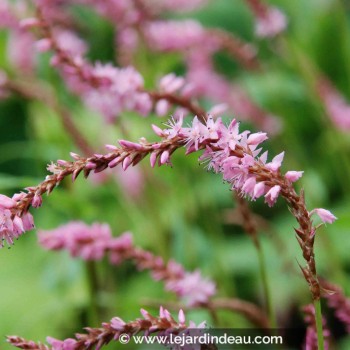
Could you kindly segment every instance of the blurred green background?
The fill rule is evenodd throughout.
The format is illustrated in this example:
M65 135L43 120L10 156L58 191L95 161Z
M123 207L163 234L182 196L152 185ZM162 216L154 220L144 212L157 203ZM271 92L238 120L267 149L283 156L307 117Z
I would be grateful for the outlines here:
M236 0L217 0L192 15L207 27L220 27L256 44L264 68L259 72L247 72L225 54L216 55L216 65L218 70L243 86L258 104L282 119L282 132L265 143L271 155L286 151L283 170L305 170L304 176L296 185L305 189L308 208L323 207L331 210L339 218L334 224L322 228L317 232L316 257L320 275L341 285L350 296L350 238L350 134L337 129L332 125L312 87L315 71L321 71L329 77L345 97L350 101L350 6L346 1L326 0L269 1L284 11L288 19L287 32L272 41L256 40L253 31L253 19L244 2ZM205 172L194 154L186 158L181 150L173 157L174 167L150 168L147 160L140 166L145 183L141 196L134 198L126 194L112 175L101 184L80 178L72 185L68 179L46 199L41 210L32 210L37 229L51 229L70 220L110 223L116 236L127 230L133 232L137 244L167 259L172 257L190 270L198 268L217 283L219 296L241 298L263 306L263 296L257 256L251 240L233 220L235 204L227 185L223 185L220 176ZM9 249L0 250L0 336L16 334L29 339L45 341L47 335L62 339L71 336L87 325L91 326L89 310L90 301L85 263L62 252L46 252L38 246L36 234L32 230ZM57 159L68 159L70 151L81 152L66 133L56 113L40 101L27 101L17 96L0 101L0 193L11 195L25 187L39 183L46 175L46 164ZM268 268L268 278L273 295L274 307L281 326L303 327L301 307L310 302L311 298L296 261L303 262L293 231L296 223L281 199L272 210L259 200L251 204L252 210L268 222L259 232ZM103 322L117 315L126 320L136 319L141 307L157 314L152 302L165 303L176 300L172 294L164 292L162 283L153 282L147 271L137 272L132 264L126 263L114 269L104 261L96 265L101 289L98 298ZM106 126L100 117L82 106L79 100L68 93L59 76L48 64L50 53L40 56L38 76L53 87L61 103L69 109L75 122L97 152L103 152L103 146L125 137L118 126ZM91 11L77 8L75 15L92 26L82 25L82 34L90 44L89 58L105 62L112 61L114 54L112 48L113 30L110 24ZM184 68L178 55L140 52L137 69L146 77L146 86L154 86L155 77ZM155 116L144 119L132 113L124 113L120 119L132 141L144 136L155 141L150 124L162 125L163 120ZM330 327L340 349L350 349L350 339L325 306L325 313L330 318ZM219 311L219 326L234 327L251 326L240 316L229 312ZM10 72L12 68L7 56L8 32L0 31L0 68ZM212 325L210 314L202 310L188 311L189 318L199 322L205 319ZM243 123L241 127L254 129L254 125ZM11 348L2 344L0 348Z

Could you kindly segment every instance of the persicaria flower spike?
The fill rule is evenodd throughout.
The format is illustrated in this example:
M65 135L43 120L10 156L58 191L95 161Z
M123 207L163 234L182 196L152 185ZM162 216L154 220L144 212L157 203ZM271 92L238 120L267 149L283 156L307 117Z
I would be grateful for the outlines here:
M214 282L202 276L199 270L190 273L185 271L181 265L172 260L167 263L160 257L149 252L136 247L133 242L131 233L127 232L118 237L112 237L110 227L106 224L95 223L90 226L82 222L74 221L50 231L39 231L39 242L45 249L52 250L68 250L71 256L75 257L79 256L85 260L99 260L108 254L111 264L118 265L126 260L132 260L136 265L139 270L150 270L153 278L158 281L164 281L166 290L174 292L180 298L184 300L187 305L192 306L206 304L209 300L216 292L216 287Z
M16 336L11 336L7 337L7 342L12 345L22 349L43 350L83 350L89 348L99 349L112 341L118 341L122 334L132 336L141 333L145 335L156 334L163 337L165 346L169 346L171 341L166 338L171 334L178 335L187 334L188 330L198 329L198 335L206 326L206 322L204 321L197 325L191 320L187 325L185 322L185 315L182 309L178 314L178 322L167 309L160 307L159 316L154 316L144 309L141 309L142 318L127 322L118 317L112 318L110 322L102 323L101 327L97 328L93 328L89 327L85 328L86 334L81 334L77 333L74 338L70 338L63 340L59 340L51 337L47 337L47 341L52 347ZM172 345L172 349L177 350L185 349L183 346ZM213 349L208 345L203 344L199 346L202 349Z
M215 172L222 173L224 180L231 184L232 189L236 190L243 195L255 200L260 197L266 195L266 201L271 206L275 203L280 191L280 187L272 186L265 182L260 180L259 174L255 174L250 170L256 166L263 166L267 170L274 172L278 172L281 166L284 156L284 152L276 156L271 162L267 163L267 152L259 157L262 149L257 147L268 138L266 133L255 133L251 134L249 131L239 132L239 124L234 120L226 127L220 118L216 119L209 115L205 126L195 117L190 127L182 127L182 118L169 124L170 128L163 131L165 138L172 139L175 137L183 137L186 141L187 154L205 148L205 153L200 157L201 161L207 163L208 169L213 169Z
M151 166L170 164L172 155L176 150L185 145L187 155L199 150L204 151L199 159L210 170L222 174L224 180L230 184L231 189L236 191L241 195L255 200L263 196L268 205L274 205L279 196L283 196L300 226L295 229L298 241L302 249L308 265L303 271L308 282L314 299L319 299L321 291L316 272L313 249L314 242L313 238L318 227L313 225L311 215L316 212L324 222L331 223L337 218L325 209L318 208L310 212L306 208L303 191L299 196L293 187L293 183L302 173L293 171L287 176L283 176L280 170L284 156L283 151L268 162L268 152L262 153L261 143L267 138L265 133L252 133L247 130L240 133L238 121L233 120L226 126L220 118L214 119L210 114L202 124L196 116L188 127L183 127L183 116L174 117L166 125L166 129L162 130L157 127L153 127L155 133L163 139L152 143L142 137L138 143L122 140L119 148L107 144L108 154L95 154L87 158L82 157L74 153L71 154L73 161L60 161L55 164L49 164L48 169L52 174L47 176L45 180L35 187L26 188L27 192L12 198L17 201L16 208L10 209L16 213L19 211L21 219L31 206L38 204L38 198L33 202L35 196L40 196L45 193L49 194L65 177L71 176L74 182L81 172L87 178L92 171L98 173L109 167L122 166L124 171L130 166L136 165L149 154ZM8 223L8 216L5 211L4 222ZM13 232L13 226L9 230Z

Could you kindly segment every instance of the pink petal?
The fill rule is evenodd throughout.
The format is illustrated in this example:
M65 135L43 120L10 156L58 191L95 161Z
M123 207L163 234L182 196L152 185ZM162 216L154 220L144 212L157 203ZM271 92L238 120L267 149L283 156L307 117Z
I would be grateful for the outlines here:
M285 174L285 178L291 182L295 182L301 178L303 174L303 171L289 171Z
M313 209L310 213L310 216L316 213L324 223L328 223L332 224L337 218L328 210L321 208L315 208L317 209Z

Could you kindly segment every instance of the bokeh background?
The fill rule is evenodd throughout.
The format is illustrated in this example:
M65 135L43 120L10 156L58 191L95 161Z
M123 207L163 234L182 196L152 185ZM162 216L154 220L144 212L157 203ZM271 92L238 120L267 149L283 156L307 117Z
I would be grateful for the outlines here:
M345 99L350 100L350 3L344 0L268 1L281 9L288 17L288 29L274 40L258 40L254 34L254 18L243 0L214 0L198 11L183 16L198 19L204 26L223 28L258 46L261 71L246 71L224 52L215 56L216 69L245 89L256 103L278 117L282 126L280 132L270 138L264 145L273 155L285 151L284 170L305 170L304 176L296 185L304 188L308 207L322 207L332 210L339 220L317 231L316 257L320 275L342 286L350 294L350 213L350 130L343 130L333 124L314 88L315 81L320 73L327 76ZM151 169L147 161L140 165L140 171L123 174L114 169L105 175L93 175L87 181L80 177L73 185L68 179L45 200L41 210L33 210L37 229L51 229L71 220L82 220L88 223L105 222L112 226L114 236L130 230L137 244L167 259L173 257L190 271L198 268L217 283L219 296L241 298L263 306L263 296L257 255L251 240L237 222L234 197L219 176L204 171L195 154L185 157L181 149L173 158L174 166ZM70 258L68 253L46 252L38 245L36 231L30 231L9 249L0 250L0 336L15 334L31 339L44 341L47 334L62 340L90 324L89 306L90 302L86 265L82 260ZM0 193L11 195L25 187L39 183L46 175L46 164L57 159L68 159L70 151L81 152L67 134L57 113L42 102L13 95L0 101ZM259 233L268 267L268 278L273 295L274 307L281 326L300 328L293 346L300 345L305 329L301 307L310 302L310 294L296 262L303 262L293 229L297 225L282 199L271 210L260 200L251 204L251 208L259 217ZM102 260L97 266L100 288L98 299L103 322L117 315L126 320L136 319L142 306L155 313L154 305L175 300L173 295L164 291L162 283L153 282L147 271L137 272L132 264L125 263L115 269ZM129 140L137 140L142 136L156 140L150 127L151 123L159 125L165 121L156 116L142 118L134 113L123 113L115 124L106 126L99 115L85 107L77 97L68 92L60 76L49 64L50 53L38 55L37 77L53 90L61 104L68 108L75 122L97 152L103 152L103 144L113 144L127 132ZM75 6L72 11L79 25L79 33L89 44L88 58L104 62L115 61L112 24L87 7ZM145 77L146 86L153 87L156 78L171 72L182 73L185 68L178 54L162 54L143 49L136 56L138 69ZM4 29L0 31L0 68L10 75L17 75L9 54L9 32ZM350 339L329 310L323 306L338 349L350 349ZM219 325L229 327L251 327L244 318L231 312L219 311ZM208 312L201 310L188 311L189 318L197 322L207 319L209 326L212 321ZM258 129L248 122L242 122L242 128ZM210 104L202 99L201 104L207 108ZM0 348L11 348L2 342ZM167 17L182 17L169 13ZM350 108L346 114L350 120Z

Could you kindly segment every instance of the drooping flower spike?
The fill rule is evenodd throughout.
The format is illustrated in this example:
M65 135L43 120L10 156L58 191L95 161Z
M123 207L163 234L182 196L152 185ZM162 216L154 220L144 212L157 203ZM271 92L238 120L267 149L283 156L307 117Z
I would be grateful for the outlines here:
M268 136L260 132L252 134L248 131L239 132L239 122L233 120L226 126L220 118L215 119L209 115L205 124L200 123L198 118L194 118L190 126L184 127L182 117L169 121L165 130L156 126L152 127L162 141L150 143L144 137L137 143L125 140L119 140L119 146L107 145L108 154L96 154L91 157L84 158L72 152L73 162L60 160L55 164L50 164L47 169L53 174L48 176L39 186L27 188L27 193L22 193L11 210L15 212L27 213L30 206L40 203L42 194L49 193L66 177L71 175L73 182L81 172L87 178L91 172L100 172L108 167L112 168L120 164L125 171L130 165L135 166L149 154L151 166L171 164L171 156L178 149L185 145L187 155L200 150L204 151L200 157L200 161L206 163L207 168L221 174L224 180L230 184L230 188L242 195L255 200L263 196L268 206L273 206L280 195L287 201L292 213L299 224L299 228L295 229L298 241L303 251L303 255L307 263L307 267L302 269L304 276L308 282L312 293L315 299L320 298L320 287L317 278L313 249L315 233L318 227L313 225L311 217L313 213L307 210L303 194L297 195L292 183L303 174L295 171L287 173L285 177L280 170L284 156L284 151L269 161L267 152L262 152L260 145ZM336 218L332 213L320 208L314 210L327 222L332 223ZM16 237L17 233L5 219L4 226L8 237Z
M72 350L99 349L103 346L108 344L112 341L118 341L122 335L130 337L140 334L147 336L154 335L162 336L166 347L171 345L173 350L180 350L184 348L175 344L170 344L170 339L166 340L171 334L175 335L188 334L188 329L192 330L196 329L200 330L206 327L205 321L197 325L192 321L186 322L186 318L184 313L181 309L178 314L178 321L176 321L167 309L160 307L159 316L152 316L148 311L141 309L142 318L139 318L133 321L127 322L118 317L112 318L110 322L103 323L100 328L93 328L89 327L85 329L86 333L82 334L77 333L74 338L69 338L61 341L51 337L47 337L47 341L50 346L32 341L16 336L11 336L7 337L7 342L12 345L21 349L34 350ZM204 345L199 349L216 349L211 345ZM193 349L191 345L188 350Z
M39 231L39 242L45 249L52 250L68 250L71 256L76 257L80 257L86 260L100 260L105 256L109 256L109 260L112 265L118 265L124 261L129 260L133 261L139 270L150 270L153 278L158 281L163 281L165 284L165 289L173 292L186 303L187 306L197 306L207 304L216 291L215 283L212 281L202 276L199 270L192 272L186 272L182 266L171 259L166 263L163 258L143 249L136 247L133 242L131 233L125 233L117 237L112 237L111 230L107 224L102 224L96 223L90 226L82 222L75 221L61 226L53 230L45 231Z

